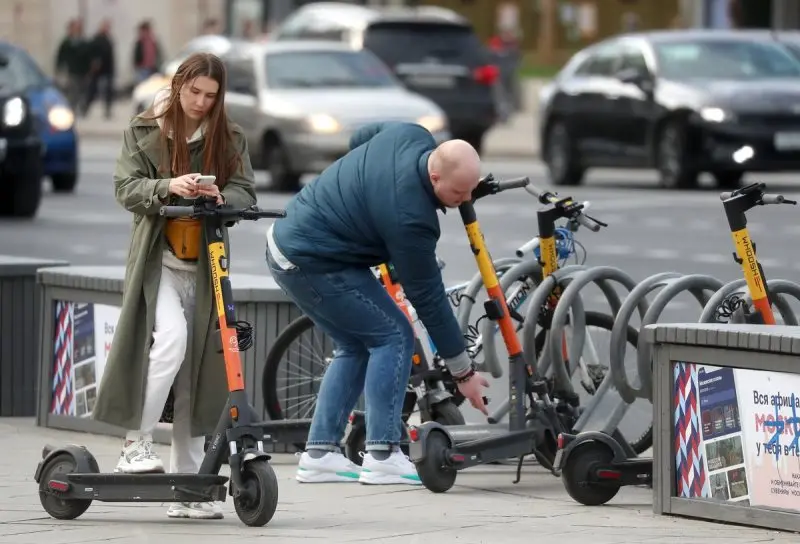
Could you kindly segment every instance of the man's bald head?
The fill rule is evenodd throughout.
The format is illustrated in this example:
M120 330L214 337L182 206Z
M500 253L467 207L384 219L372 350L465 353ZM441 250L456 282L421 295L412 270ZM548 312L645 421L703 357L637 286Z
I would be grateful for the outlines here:
M465 141L456 139L444 142L437 147L429 158L428 169L432 185L437 198L447 207L454 208L469 200L472 192L478 184L480 176L480 158L475 148Z

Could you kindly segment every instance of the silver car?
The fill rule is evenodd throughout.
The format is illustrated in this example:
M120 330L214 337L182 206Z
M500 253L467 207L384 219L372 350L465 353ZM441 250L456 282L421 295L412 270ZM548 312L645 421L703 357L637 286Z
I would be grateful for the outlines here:
M418 123L428 129L438 143L450 137L444 112L432 101L403 87L380 60L369 51L354 51L345 45L331 42L288 42L251 44L233 49L222 57L228 69L228 86L226 104L229 116L244 129L248 139L251 158L256 168L264 168L270 173L274 190L297 191L302 174L319 172L348 151L350 138L354 131L367 124L382 121L401 121Z

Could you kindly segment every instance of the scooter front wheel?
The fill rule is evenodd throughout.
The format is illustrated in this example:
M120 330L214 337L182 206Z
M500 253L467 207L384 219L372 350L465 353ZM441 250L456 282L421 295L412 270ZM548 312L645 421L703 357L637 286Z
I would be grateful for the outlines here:
M243 467L241 476L244 487L241 494L234 494L234 508L239 518L246 526L259 527L266 525L272 518L277 508L278 498L278 484L276 476L272 467L265 459L256 459L246 463Z

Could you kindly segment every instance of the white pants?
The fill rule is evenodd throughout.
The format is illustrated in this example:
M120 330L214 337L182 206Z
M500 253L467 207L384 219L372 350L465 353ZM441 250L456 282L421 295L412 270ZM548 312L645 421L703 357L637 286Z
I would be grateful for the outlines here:
M149 365L140 434L152 434L158 423L173 384L174 402L174 414L170 468L170 472L187 473L197 472L203 459L205 437L191 437L191 364L182 365L187 347L191 341L195 301L196 272L186 270L176 270L162 265L162 273L157 296L153 341L149 354Z

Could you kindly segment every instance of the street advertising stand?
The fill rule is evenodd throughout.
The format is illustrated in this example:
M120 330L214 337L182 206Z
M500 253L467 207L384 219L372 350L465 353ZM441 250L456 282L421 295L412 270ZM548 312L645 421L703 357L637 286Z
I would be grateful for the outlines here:
M654 466L654 512L790 531L800 531L800 365L800 327L783 326L710 324L664 324L645 327L645 340L653 344Z
M66 261L50 260L0 255L0 417L31 417L35 415L37 402L37 366L38 360L37 311L38 305L37 301L36 276L38 268L68 266Z
M82 267L44 268L38 273L39 303L39 390L37 424L46 427L124 437L125 430L92 420L91 415L108 353L110 349L120 311L125 267ZM252 348L242 353L246 387L249 398L257 413L268 419L263 407L261 380L263 367L268 350L280 332L293 320L303 315L266 273L262 276L231 273L232 290L238 319L249 322L253 326L254 343ZM171 439L171 424L160 423L154 437L157 442L169 443ZM265 450L279 453L289 451L286 445L266 442ZM289 388L283 395L298 395ZM303 364L309 358L301 358L294 364Z

